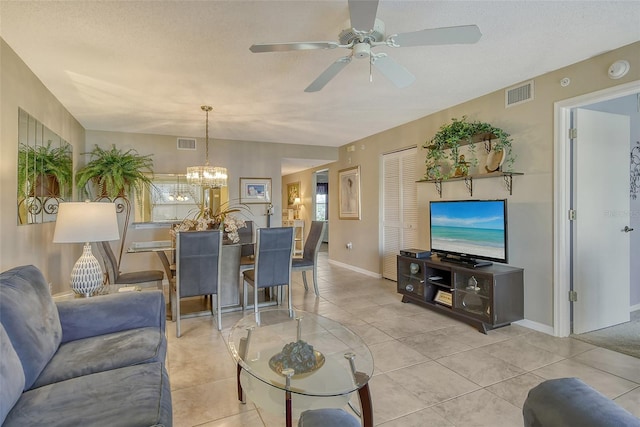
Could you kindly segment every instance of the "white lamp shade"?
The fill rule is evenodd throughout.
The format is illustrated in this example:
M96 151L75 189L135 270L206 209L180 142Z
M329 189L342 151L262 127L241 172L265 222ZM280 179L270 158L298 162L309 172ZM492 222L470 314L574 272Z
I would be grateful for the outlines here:
M54 243L66 243L93 242L117 240L120 238L116 213L115 203L86 202L66 202L59 205L53 240Z

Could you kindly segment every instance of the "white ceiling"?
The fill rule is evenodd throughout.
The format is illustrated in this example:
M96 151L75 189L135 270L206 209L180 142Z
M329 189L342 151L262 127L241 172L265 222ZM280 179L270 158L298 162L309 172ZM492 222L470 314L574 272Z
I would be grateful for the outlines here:
M417 80L407 88L397 89L375 70L370 84L368 61L355 60L320 92L305 94L304 89L336 59L349 53L344 49L252 54L249 49L250 44L292 41L335 41L349 18L347 1L243 1L0 1L0 33L3 38L86 129L196 137L204 136L204 115L199 105L212 104L210 135L214 138L334 146L340 146L618 47L640 40L640 2L636 1L418 1L380 0L377 16L385 22L388 34L413 31L428 28L477 24L483 35L478 44L400 48L378 47L376 52L386 52L415 75Z

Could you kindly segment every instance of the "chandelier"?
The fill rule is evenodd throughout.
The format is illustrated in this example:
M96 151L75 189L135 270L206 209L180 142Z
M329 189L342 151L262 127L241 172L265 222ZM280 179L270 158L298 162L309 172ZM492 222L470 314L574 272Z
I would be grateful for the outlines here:
M188 184L197 185L203 187L213 188L226 187L227 185L227 169L223 167L213 166L209 166L209 138L208 134L209 124L209 113L213 108L207 105L202 105L201 109L206 112L205 157L205 165L188 167L186 176Z

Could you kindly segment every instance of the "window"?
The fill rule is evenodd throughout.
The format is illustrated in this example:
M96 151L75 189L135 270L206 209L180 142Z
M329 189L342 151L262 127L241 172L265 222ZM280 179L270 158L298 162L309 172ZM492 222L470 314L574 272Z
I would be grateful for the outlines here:
M318 221L328 221L328 183L316 183L316 205L315 219Z

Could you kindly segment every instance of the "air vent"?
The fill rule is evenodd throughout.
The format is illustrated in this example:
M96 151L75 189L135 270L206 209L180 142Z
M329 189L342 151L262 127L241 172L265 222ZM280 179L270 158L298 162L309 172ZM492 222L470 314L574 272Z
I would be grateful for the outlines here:
M182 150L196 150L196 139L190 138L178 138L177 141L177 149Z
M505 90L505 107L507 108L524 103L530 101L534 99L534 82L533 80L514 87L509 88Z

